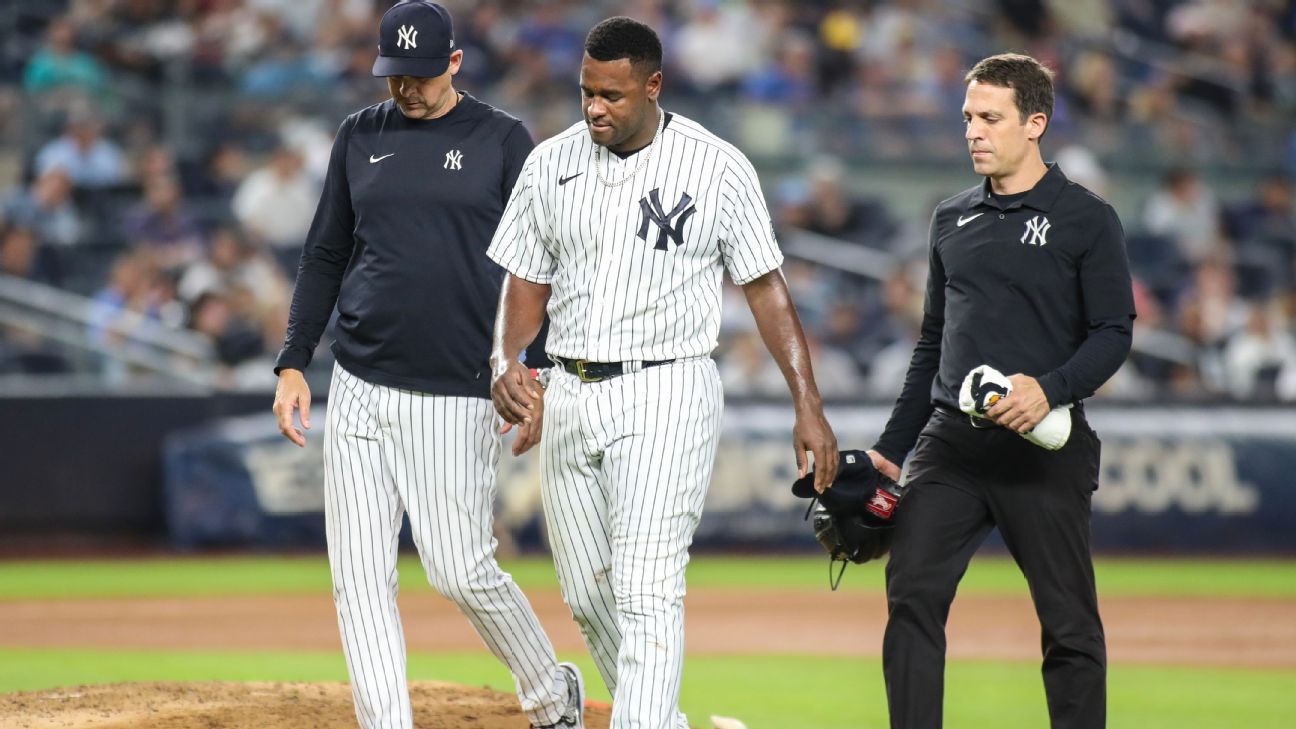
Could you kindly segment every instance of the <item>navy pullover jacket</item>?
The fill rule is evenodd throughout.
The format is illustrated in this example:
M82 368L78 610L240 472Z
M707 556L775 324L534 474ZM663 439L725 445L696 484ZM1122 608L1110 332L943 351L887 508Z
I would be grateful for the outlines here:
M339 364L354 375L375 384L445 396L489 397L489 354L494 315L505 271L484 255L533 141L519 120L466 94L446 115L432 120L408 119L391 99L354 113L342 122L335 140L322 195L302 253L285 342L276 362L276 373L284 368L306 369L336 306L338 314L333 351ZM530 352L544 352L540 338Z

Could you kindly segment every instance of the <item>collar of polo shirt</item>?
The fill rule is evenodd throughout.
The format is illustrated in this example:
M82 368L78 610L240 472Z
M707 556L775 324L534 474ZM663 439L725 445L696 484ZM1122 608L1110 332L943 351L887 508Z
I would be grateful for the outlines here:
M1043 212L1048 212L1057 200L1069 181L1056 162L1047 164L1048 171L1021 199L1005 205L993 197L989 178L985 179L980 196L972 198L967 209L971 210L981 206L985 206L1000 210L1011 210L1020 207L1028 207Z

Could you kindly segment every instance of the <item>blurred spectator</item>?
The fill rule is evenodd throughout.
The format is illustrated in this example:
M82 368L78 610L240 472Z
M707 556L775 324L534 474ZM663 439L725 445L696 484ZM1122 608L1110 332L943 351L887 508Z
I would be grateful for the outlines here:
M778 52L746 77L742 84L744 98L750 101L768 104L776 104L792 110L804 109L810 104L817 89L815 51L813 40L803 33L789 33L780 39Z
M1259 181L1254 196L1226 209L1226 228L1231 239L1241 241L1262 239L1284 241L1289 245L1296 245L1296 199L1293 195L1293 182L1290 176L1280 173L1270 173Z
M815 334L807 333L806 338L816 380L821 394L824 398L840 400L856 400L865 392L865 382L856 363L850 354L838 348L826 345Z
M528 57L538 62L549 76L568 84L575 76L583 51L585 29L576 26L576 18L571 17L570 6L561 0L541 0L534 5L533 10L525 15L515 41L518 47L526 53Z
M1110 394L1125 399L1149 400L1165 397L1177 368L1183 365L1171 359L1173 352L1166 352L1163 348L1143 346L1151 339L1164 343L1169 325L1165 309L1155 295L1136 275L1132 281L1136 318L1134 322L1134 340L1136 344L1126 361L1114 376L1100 389L1099 394Z
M1136 37L1146 38L1151 41L1164 42L1168 41L1165 19L1168 12L1176 4L1176 0L1116 0L1113 4L1118 26Z
M292 38L299 41L308 41L315 38L317 31L325 21L325 10L333 10L329 5L337 5L329 0L244 0L246 5L276 19L282 26L284 32Z
M1182 316L1181 329L1191 338L1208 347L1217 347L1222 345L1232 333L1243 329L1249 318L1248 307L1237 295L1235 276L1227 263L1219 260L1209 260L1197 266L1191 287L1186 290L1179 307Z
M125 213L122 229L127 239L149 251L154 257L156 263L166 270L174 270L198 259L202 251L202 236L194 217L185 209L179 184L174 178L162 176L149 180L144 187L144 198Z
M1111 123L1118 122L1126 116L1126 98L1123 93L1115 61L1105 53L1091 51L1080 54L1064 79L1068 84L1075 109L1091 120Z
M121 256L114 262L107 285L92 299L89 319L88 332L90 341L109 347L120 347L133 332L160 327L164 308L168 302L164 294L165 290L156 267L147 252L132 252Z
M0 220L8 224L31 228L36 234L40 243L62 246L73 246L80 241L83 230L81 216L71 199L72 187L68 174L61 168L56 167L40 175L30 188L16 190L0 207Z
M880 249L887 248L898 227L883 203L854 195L846 188L847 176L845 167L834 158L822 157L814 160L806 171L807 195L801 204L785 209L783 223L799 227L823 235Z
M24 70L23 83L27 91L38 94L69 87L81 90L92 96L97 96L105 90L106 75L99 61L92 55L76 48L75 28L65 17L54 18L46 30L46 42L32 57Z
M1046 0L1047 9L1060 30L1083 39L1101 37L1108 33L1113 21L1113 5L1118 4L1107 0Z
M754 331L741 331L731 338L723 356L719 361L718 368L726 397L784 398L787 391L786 381L773 359L765 348L759 334ZM821 377L816 369L816 381Z
M189 266L181 276L177 285L177 292L180 299L191 304L205 293L227 293L243 289L251 293L257 307L272 307L286 300L290 285L273 260L258 252L236 228L224 227L213 232L207 256Z
M1193 171L1183 168L1176 168L1166 173L1160 187L1147 201L1143 216L1143 224L1150 233L1169 237L1174 241L1185 259L1191 262L1200 262L1220 248L1220 216L1218 204L1212 192Z
M199 295L189 309L188 328L211 339L221 364L232 366L264 354L263 342L257 327L235 313L228 297L222 293L211 291Z
M98 50L108 63L122 72L138 78L154 82L162 79L169 64L188 56L192 51L195 41L192 19L198 6L193 2L168 3L157 0L129 0L125 2L109 3L106 11L92 23L83 23L82 28L97 32Z
M1292 178L1282 174L1270 174L1261 179L1253 196L1225 208L1226 229L1231 239L1236 241L1237 258L1239 263L1250 268L1256 274L1254 283L1256 287L1291 289L1296 282L1296 201L1293 197Z
M721 3L716 0L699 0L694 3L691 15L681 28L671 46L682 79L695 93L704 94L720 93L727 95L737 91L740 80L754 71L761 58L761 46L753 36L755 24L744 3Z
M818 74L821 93L831 96L836 89L849 81L853 68L853 57L863 45L868 20L863 7L855 4L844 4L829 9L820 21L818 29L821 52L818 65Z
M267 23L268 43L264 51L248 64L242 75L239 86L241 93L250 98L277 99L290 95L303 95L308 98L316 96L325 90L330 82L341 72L342 66L327 55L330 49L303 45L291 36L280 24L277 16L269 15ZM338 38L334 37L330 40L336 45Z
M994 16L1006 23L1027 39L1039 39L1051 33L1053 28L1053 20L1049 10L1048 3L1044 0L996 0L997 11Z
M32 229L18 225L6 225L0 228L0 273L37 283L55 286L61 283L61 274L58 260L51 249L41 245Z
M185 189L188 194L228 205L233 198L239 186L248 175L251 168L245 149L238 143L230 139L219 144L207 157L204 164L195 170L191 176L185 179Z
M1078 145L1069 145L1059 148L1053 159L1065 172L1069 179L1081 185L1105 199L1109 197L1108 176L1101 163L1091 150Z
M885 281L883 289L885 316L872 334L872 338L876 343L876 354L871 358L867 391L872 396L885 399L898 397L906 375L921 325L925 292L926 265L909 264L896 269Z
M89 110L79 110L69 115L64 134L45 145L36 155L36 170L39 175L55 168L63 169L76 187L94 188L115 185L125 181L128 172L126 160L119 146L114 142L103 137L103 123Z
M174 155L168 146L154 143L148 146L139 157L135 176L141 185L146 187L151 181L161 178L175 178L180 172Z
M1285 331L1269 306L1261 301L1250 306L1244 329L1230 337L1223 351L1224 376L1228 393L1239 399L1272 399L1276 396L1279 377L1284 369L1296 367L1296 342L1290 332Z
M1230 337L1247 326L1250 316L1250 308L1237 294L1235 277L1229 265L1221 260L1209 260L1196 267L1192 286L1186 290L1180 303L1178 328L1197 348L1199 378L1201 385L1213 392L1222 393L1231 392L1231 387L1222 357L1222 353ZM1181 387L1186 384L1196 389L1197 382L1186 383L1182 381L1171 385Z
M251 173L238 188L232 202L233 212L245 229L257 239L273 247L280 262L288 270L294 269L307 232L312 221L319 196L319 186L304 172L301 154L291 149L280 146L267 165Z

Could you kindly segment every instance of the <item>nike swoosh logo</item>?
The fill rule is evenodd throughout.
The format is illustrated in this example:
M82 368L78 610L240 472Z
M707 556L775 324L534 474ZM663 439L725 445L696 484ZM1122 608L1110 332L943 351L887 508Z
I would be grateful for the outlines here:
M570 176L564 177L560 177L558 181L558 185L560 186L564 185L568 182L584 173L577 173Z
M376 163L380 161L389 157L394 156L395 153L391 153L378 157L371 155L368 161L372 164Z
M985 213L978 213L973 215L972 215L965 218L960 216L956 223L956 227L962 227L968 223Z

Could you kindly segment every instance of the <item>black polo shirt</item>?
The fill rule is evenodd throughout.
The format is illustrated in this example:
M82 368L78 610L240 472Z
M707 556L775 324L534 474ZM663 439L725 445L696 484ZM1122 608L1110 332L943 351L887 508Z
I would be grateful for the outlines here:
M876 450L898 465L914 444L934 405L958 410L958 391L967 372L985 363L1008 375L1022 373L1036 378L1053 406L1088 397L1119 368L1130 350L1134 312L1131 280L1120 221L1109 203L1067 178L1055 163L1026 194L1003 197L992 195L989 180L939 204L933 216L930 231L929 271L922 328L902 392Z
M343 121L335 141L322 195L302 254L284 347L275 368L306 368L336 305L338 315L333 350L339 364L360 378L381 385L441 395L489 397L489 353L494 314L505 271L484 255L522 166L534 143L518 119L465 94L447 114L430 120L408 119L391 99L354 113Z

